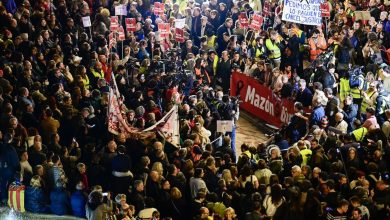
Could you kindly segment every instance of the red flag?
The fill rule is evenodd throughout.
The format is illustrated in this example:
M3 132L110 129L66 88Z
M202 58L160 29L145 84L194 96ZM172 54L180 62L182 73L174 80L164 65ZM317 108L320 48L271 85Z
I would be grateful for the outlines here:
M165 6L164 3L156 2L154 4L154 14L156 15L160 15L164 13Z
M126 18L125 21L126 25L126 29L128 32L132 32L136 31L136 19L134 18Z
M242 27L244 28L248 28L249 26L249 22L247 16L245 12L241 12L239 16L239 21Z
M260 30L263 23L263 17L257 14L253 14L253 15L251 23L251 28L256 30Z
M160 36L161 38L168 37L169 37L170 27L169 23L159 23L158 26L158 31L160 32Z
M119 26L118 17L119 16L111 16L110 19L110 31L116 31Z
M322 3L320 4L321 16L323 17L330 18L330 8L328 3L326 2L327 3Z
M183 43L185 42L184 35L184 30L179 28L176 28L175 31L175 40L178 42Z

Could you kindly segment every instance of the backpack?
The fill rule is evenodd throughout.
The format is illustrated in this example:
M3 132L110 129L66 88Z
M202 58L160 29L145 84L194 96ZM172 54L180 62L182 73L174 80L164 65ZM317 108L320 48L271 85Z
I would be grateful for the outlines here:
M354 74L350 76L349 82L350 88L358 88L360 85L362 80L364 82L363 76L360 74Z

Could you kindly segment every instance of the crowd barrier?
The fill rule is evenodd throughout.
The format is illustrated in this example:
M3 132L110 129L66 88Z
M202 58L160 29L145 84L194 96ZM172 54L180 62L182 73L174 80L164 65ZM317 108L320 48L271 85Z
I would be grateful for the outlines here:
M294 113L294 103L292 100L279 98L271 89L267 87L262 85L254 78L238 72L234 72L231 77L230 96L240 96L240 109L248 112L267 124L277 128L281 128L283 124L289 123L290 119Z

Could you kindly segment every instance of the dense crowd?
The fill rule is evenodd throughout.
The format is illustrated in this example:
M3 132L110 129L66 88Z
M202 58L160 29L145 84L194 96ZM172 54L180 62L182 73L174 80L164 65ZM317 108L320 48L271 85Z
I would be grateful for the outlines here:
M390 112L389 108L390 76L390 29L389 0L328 1L332 15L317 27L282 21L283 1L181 0L175 2L165 1L164 13L155 15L153 1L144 0L130 1L2 0L0 6L0 188L1 206L7 205L8 185L26 185L24 206L28 212L75 216L90 219L249 219L390 219L390 150ZM287 124L267 141L254 146L250 144L235 146L235 130L239 112L239 100L229 96L231 72L250 75L282 98L294 100L295 113ZM107 128L107 112L110 87L116 84L121 95L123 120L129 127L142 130L155 124L175 105L179 107L180 127L180 146L174 146L158 135L153 138L127 138L126 134L112 135ZM116 35L110 37L110 18L119 4L126 4L127 14L118 20L125 27L125 18L136 18L136 31L125 33L125 40L121 42ZM243 28L238 18L242 12L249 18L265 7L270 11L260 30ZM225 134L216 132L216 120L233 120L233 131ZM175 20L184 18L184 44L175 40ZM172 31L168 37L160 37L157 26L160 22L169 23ZM362 10L371 12L368 21L355 20L354 13ZM91 16L92 26L84 28L82 17ZM241 147L241 154L236 155L236 148Z

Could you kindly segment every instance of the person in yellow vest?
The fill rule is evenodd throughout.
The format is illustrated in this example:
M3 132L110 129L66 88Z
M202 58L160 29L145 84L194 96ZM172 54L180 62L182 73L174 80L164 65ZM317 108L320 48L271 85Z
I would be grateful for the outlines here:
M378 93L376 87L377 84L376 81L374 81L370 83L368 88L367 91L363 91L362 93L363 97L363 100L361 109L365 110L366 109L369 107L375 107L376 101L376 97L377 99ZM363 115L363 119L365 119L365 115Z
M254 46L249 50L249 54L251 58L255 59L256 58L261 58L265 55L266 51L266 46L264 44L264 37L260 36L256 38L256 41L255 46Z
M82 65L79 65L77 68L77 75L80 75L81 79L82 83L83 81L84 88L89 90L90 88L90 81L88 75L86 74L87 72L86 68Z
M356 73L356 75L350 75L350 77L355 77L358 82L358 86L354 87L351 88L351 95L353 99L353 103L357 105L358 107L358 113L357 117L360 117L362 101L363 101L363 89L365 84L365 80L363 75L362 72L358 72L360 73Z
M321 34L319 30L315 29L313 32L312 38L311 36L308 41L308 42L310 50L309 52L310 54L310 61L312 61L316 59L319 54L326 50L327 46L327 44L323 34Z
M339 96L341 103L344 103L345 98L350 94L351 90L350 86L349 85L349 80L348 76L344 75L345 76L341 77L340 82L340 91Z
M95 68L90 68L91 77L90 80L91 80L93 85L97 85L97 81L100 79L104 79L104 73L102 69L102 64L98 61L97 61L94 67Z
M281 63L281 51L279 47L280 43L281 43L279 35L276 31L272 30L270 34L270 38L266 39L265 44L268 54L268 58L272 61L274 68L279 68Z

